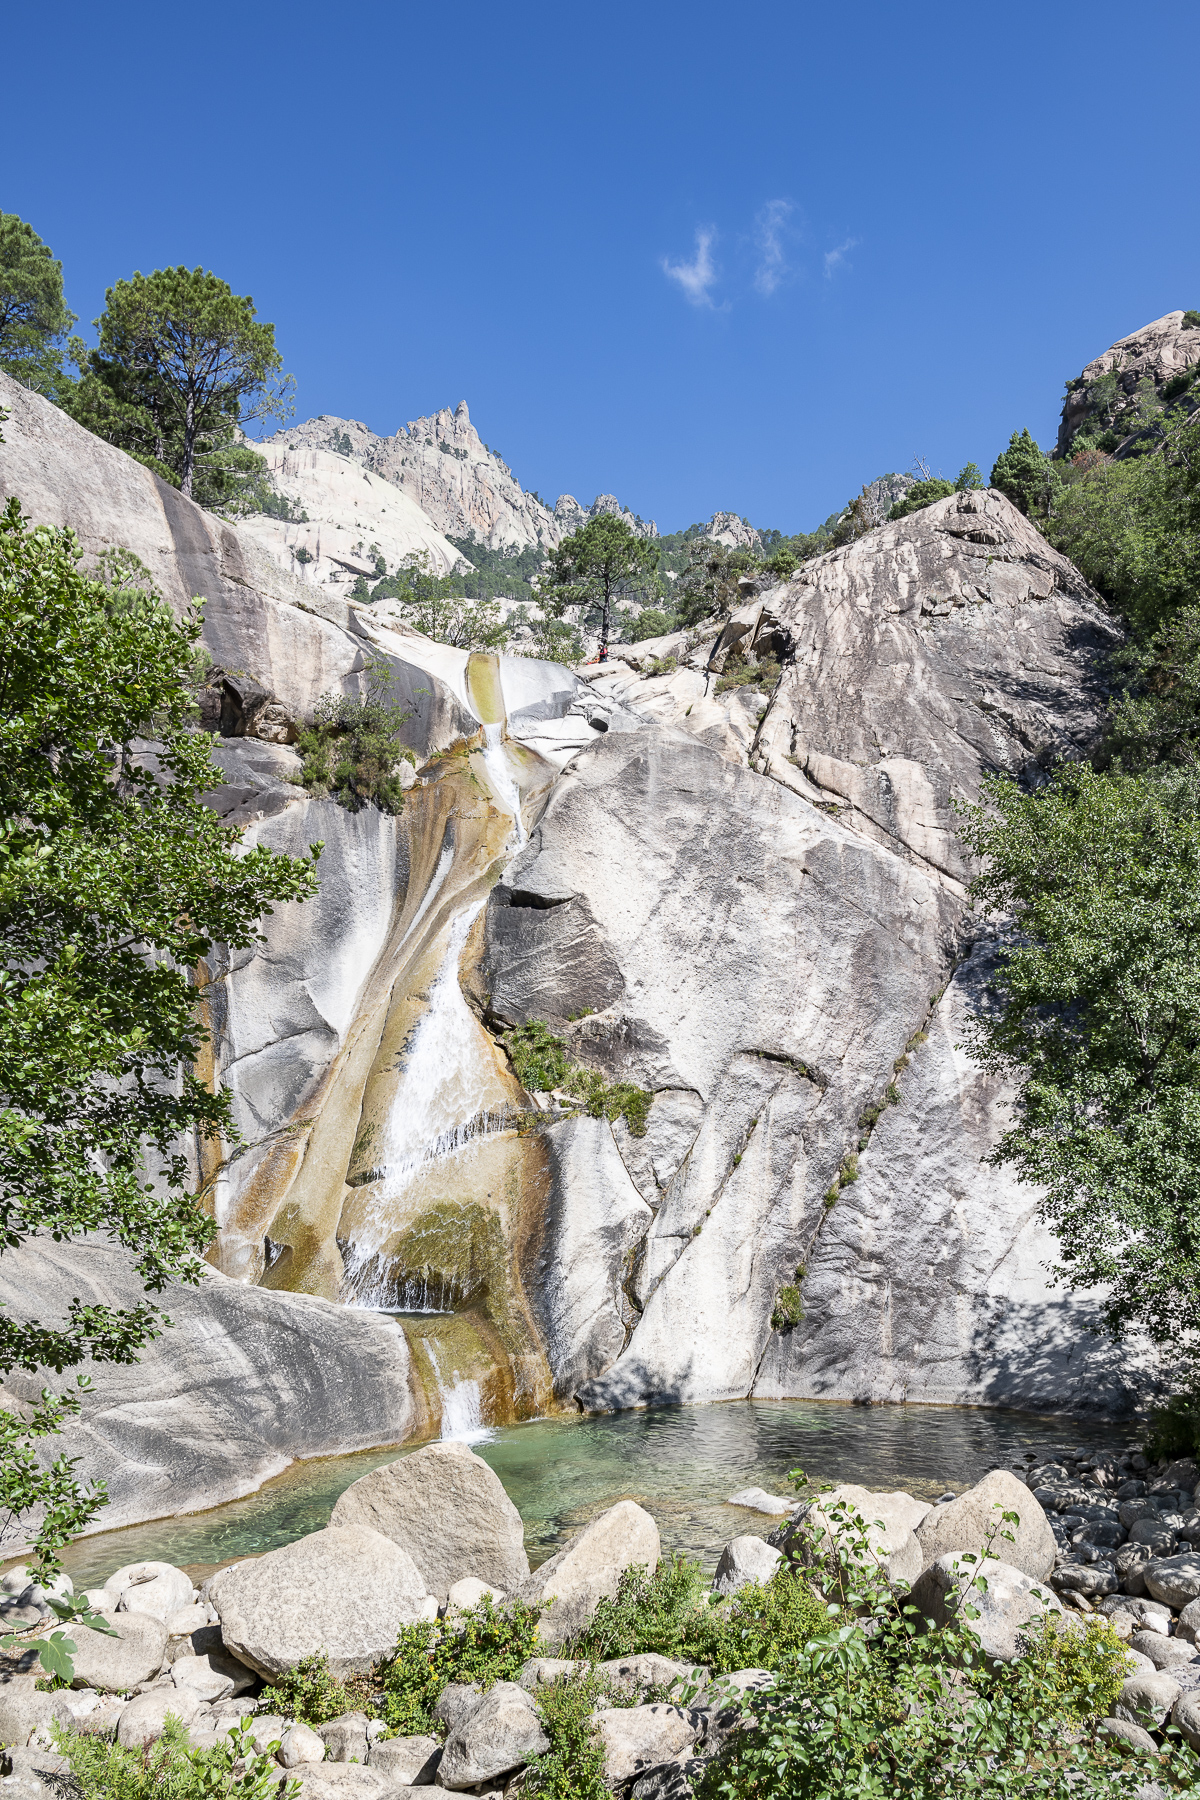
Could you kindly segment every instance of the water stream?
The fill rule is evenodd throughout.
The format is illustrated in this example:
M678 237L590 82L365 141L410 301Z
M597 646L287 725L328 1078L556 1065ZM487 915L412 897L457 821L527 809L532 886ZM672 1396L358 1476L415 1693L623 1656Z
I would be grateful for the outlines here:
M711 1571L724 1544L740 1533L768 1534L773 1520L726 1504L728 1495L750 1484L786 1494L788 1471L800 1465L818 1480L852 1480L879 1490L902 1488L928 1500L949 1489L962 1491L994 1464L1015 1458L1026 1448L1112 1447L1114 1428L1068 1419L945 1407L857 1406L787 1401L747 1401L589 1417L567 1416L499 1427L473 1447L496 1471L524 1519L527 1552L535 1566L552 1554L575 1529L619 1498L634 1497L655 1516L665 1548L697 1555ZM65 1561L74 1581L93 1584L135 1559L164 1560L204 1572L234 1557L263 1553L322 1527L344 1489L372 1469L411 1452L411 1446L297 1464L253 1495L209 1511L84 1538L67 1551ZM464 1421L471 1401L463 1394Z

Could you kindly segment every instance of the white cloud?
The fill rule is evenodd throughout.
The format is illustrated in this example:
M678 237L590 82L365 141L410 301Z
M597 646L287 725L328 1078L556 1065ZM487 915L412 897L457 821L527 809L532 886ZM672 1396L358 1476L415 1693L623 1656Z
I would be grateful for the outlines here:
M697 228L695 236L696 248L695 255L691 262L673 263L664 257L661 267L668 278L678 283L689 303L698 306L713 306L711 291L717 279L718 272L712 260L711 251L717 235L712 227Z
M842 244L831 250L826 252L824 256L824 274L827 279L831 278L836 271L846 265L845 259L850 250L857 246L861 240L855 238L848 238Z
M788 219L794 210L793 202L784 199L777 199L769 202L761 209L755 220L755 240L759 253L759 260L754 277L754 286L759 293L766 297L773 295L788 272L788 264L783 241Z

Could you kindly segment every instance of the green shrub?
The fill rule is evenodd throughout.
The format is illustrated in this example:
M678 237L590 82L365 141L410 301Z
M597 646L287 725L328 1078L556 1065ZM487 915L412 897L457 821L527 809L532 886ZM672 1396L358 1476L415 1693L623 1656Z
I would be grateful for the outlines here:
M611 1791L604 1778L605 1756L602 1742L591 1715L598 1701L603 1702L602 1683L594 1673L577 1671L537 1690L536 1705L551 1748L531 1763L521 1784L524 1792L535 1794L546 1800L611 1800Z
M597 1661L654 1651L664 1655L676 1655L682 1647L688 1622L703 1604L706 1583L699 1562L681 1554L663 1558L651 1574L642 1566L625 1569L620 1578L615 1598L602 1598L587 1627L572 1640L565 1655Z
M804 1315L800 1288L796 1285L790 1284L780 1287L770 1321L773 1330L790 1330L803 1321Z
M1200 1396L1191 1391L1172 1395L1164 1404L1151 1411L1145 1447L1147 1455L1153 1458L1167 1457L1171 1459L1200 1454Z
M709 1666L716 1674L746 1667L776 1668L828 1624L827 1610L801 1576L783 1568L764 1586L749 1584L727 1599L713 1599L698 1561L679 1555L663 1559L651 1575L642 1567L623 1572L615 1599L602 1599L588 1627L573 1639L564 1654L598 1661L650 1652Z
M331 1675L325 1652L304 1658L298 1666L277 1677L275 1683L262 1691L255 1709L263 1714L276 1714L297 1719L315 1728L355 1708L361 1701L361 1694L353 1693L350 1687ZM363 1685L360 1680L350 1685L357 1688Z
M1184 312L1182 323L1182 328L1187 329L1192 329L1200 327L1200 310L1190 309Z
M1094 1615L1086 1619L1084 1631L1072 1628L1051 1613L1029 1634L1024 1660L1046 1703L1052 1706L1057 1716L1078 1724L1111 1716L1128 1672L1125 1660L1127 1649L1108 1621Z
M803 1577L784 1566L766 1584L748 1583L729 1599L710 1606L697 1617L685 1643L691 1660L709 1665L715 1675L750 1666L778 1670L804 1649L813 1637L828 1629L830 1614Z
M402 810L405 792L395 771L401 760L416 765L414 753L399 743L399 734L411 716L388 698L389 667L382 658L367 664L367 693L362 699L327 693L316 703L314 723L300 732L296 744L304 760L298 782L317 798L333 793L341 805L354 812L371 803L393 814Z
M899 520L955 492L955 484L943 479L931 479L914 483L900 500L893 504L887 516L890 521Z
M629 642L638 642L667 635L679 628L679 621L676 615L657 608L644 608L629 628Z
M671 674L678 668L677 658L673 655L651 659L646 675L652 678Z
M512 1601L499 1610L487 1596L480 1604L450 1624L423 1622L401 1629L393 1656L375 1669L375 1680L382 1691L381 1712L392 1732L411 1735L429 1731L433 1725L433 1710L444 1688L451 1682L476 1683L485 1690L498 1681L513 1680L527 1659L539 1653L538 1624L540 1609Z
M628 1082L608 1082L601 1073L574 1064L564 1041L552 1034L544 1021L534 1020L514 1028L501 1039L509 1053L517 1079L527 1092L550 1092L556 1088L580 1097L587 1115L612 1121L623 1116L633 1136L645 1136L653 1093Z
M1036 1634L1012 1663L989 1666L971 1622L979 1614L967 1591L960 1618L937 1630L928 1629L904 1595L889 1588L870 1552L865 1523L852 1507L832 1509L833 1541L810 1538L809 1556L822 1590L841 1596L815 1631L794 1628L790 1655L768 1640L764 1655L775 1654L776 1685L741 1696L741 1720L700 1778L697 1800L879 1800L894 1794L908 1800L943 1800L947 1794L1002 1800L1018 1795L1054 1800L1089 1800L1126 1795L1137 1785L1132 1747L1092 1742L1077 1726L1107 1712L1120 1685L1120 1645L1109 1625L1100 1625L1078 1640L1056 1624ZM1171 1789L1197 1793L1195 1758L1168 1745L1155 1765L1155 1778ZM760 1660L765 1650L748 1633L742 1646L747 1667ZM1015 1516L1007 1512L989 1536L986 1552Z
M284 1777L272 1755L256 1753L248 1733L229 1738L225 1745L206 1751L190 1751L185 1726L172 1719L160 1739L143 1750L124 1749L97 1736L81 1736L54 1728L55 1746L68 1760L78 1800L225 1800L292 1800L302 1791L299 1780Z

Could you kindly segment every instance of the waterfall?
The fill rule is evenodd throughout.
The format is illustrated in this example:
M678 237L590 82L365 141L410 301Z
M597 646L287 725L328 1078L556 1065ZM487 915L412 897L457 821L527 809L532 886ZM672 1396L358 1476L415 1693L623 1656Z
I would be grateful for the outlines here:
M521 800L519 788L512 771L504 744L502 723L484 723L485 747L483 753L483 761L495 796L501 805L513 818L518 848L527 841L521 817Z
M427 1337L426 1350L435 1376L441 1401L441 1439L474 1443L485 1441L494 1435L492 1429L483 1422L480 1385L477 1380L461 1377L456 1369L452 1369L449 1381L443 1371L433 1337Z
M452 1155L475 1138L508 1127L507 1110L488 1109L490 1071L480 1029L463 996L459 982L459 963L470 929L486 902L482 899L461 909L452 920L446 951L431 990L428 1007L417 1028L405 1069L389 1112L381 1156L381 1169L366 1229L358 1232L346 1257L346 1289L352 1303L373 1307L393 1305L378 1255L398 1210L395 1205L424 1164Z

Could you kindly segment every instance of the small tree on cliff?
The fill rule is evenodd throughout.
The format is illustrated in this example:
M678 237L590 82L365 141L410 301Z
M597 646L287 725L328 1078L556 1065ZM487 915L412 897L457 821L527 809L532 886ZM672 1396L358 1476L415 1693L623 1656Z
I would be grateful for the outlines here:
M235 440L238 429L269 416L290 417L292 378L281 376L282 360L275 346L273 325L258 321L252 299L235 295L228 284L213 274L180 266L118 282L106 292L106 311L95 321L100 340L69 408L82 424L162 471L192 498L200 471L255 474L261 459Z
M313 865L260 847L241 854L238 831L224 827L200 797L223 779L194 720L195 621L179 624L148 587L126 586L137 561L108 553L112 584L83 574L72 534L29 526L14 498L0 516L0 1198L0 1256L34 1234L60 1241L95 1231L127 1247L150 1296L172 1279L197 1282L213 1227L190 1188L185 1143L234 1136L228 1092L210 1089L193 1071L204 1041L191 972L214 945L252 946L272 902L304 898L316 888ZM48 1465L37 1449L79 1403L77 1395L42 1390L41 1404L0 1409L0 1527L35 1511L37 1569L53 1572L59 1548L95 1514L105 1497L102 1487L83 1492L65 1455ZM40 1318L32 1289L17 1311L0 1311L0 1371L64 1371L86 1360L128 1363L170 1320L153 1299L127 1309L73 1299L63 1317ZM154 739L152 757L136 745Z
M598 611L601 642L610 641L612 596L635 583L647 581L656 574L659 552L654 542L637 536L623 518L613 514L600 514L560 543L549 558L548 571L537 596L545 612L559 620L570 610L578 609L584 618Z

